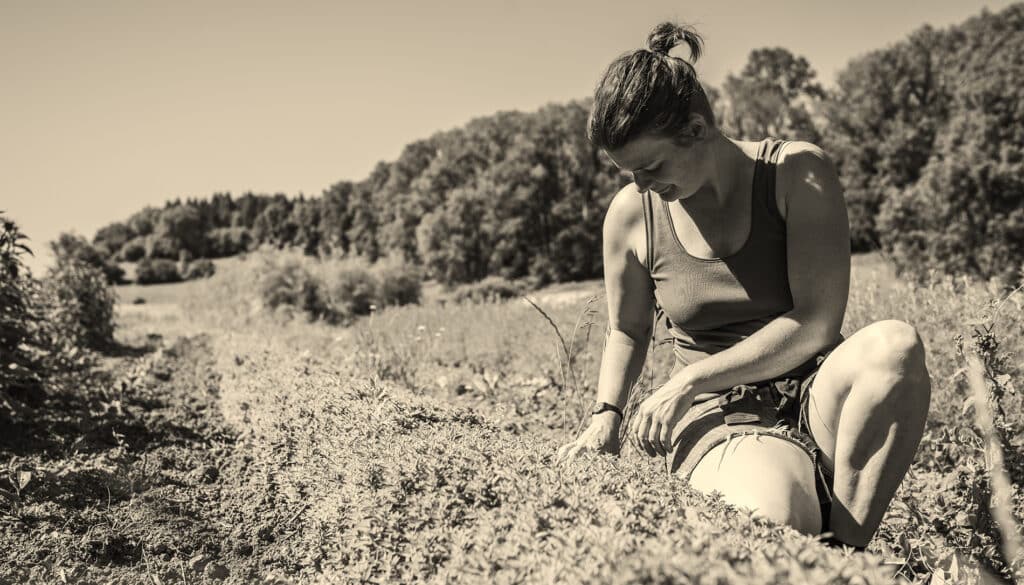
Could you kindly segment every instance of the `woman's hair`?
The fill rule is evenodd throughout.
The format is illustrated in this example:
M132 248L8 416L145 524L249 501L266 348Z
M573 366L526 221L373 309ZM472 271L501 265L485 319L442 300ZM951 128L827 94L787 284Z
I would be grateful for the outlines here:
M715 124L713 112L692 64L683 58L669 56L669 51L682 41L689 47L691 61L696 62L702 54L703 39L692 27L665 22L655 27L648 37L646 49L638 49L617 58L607 69L597 87L588 126L588 137L596 146L606 149L619 148L641 133L650 132L677 139L692 113L700 113L710 126Z

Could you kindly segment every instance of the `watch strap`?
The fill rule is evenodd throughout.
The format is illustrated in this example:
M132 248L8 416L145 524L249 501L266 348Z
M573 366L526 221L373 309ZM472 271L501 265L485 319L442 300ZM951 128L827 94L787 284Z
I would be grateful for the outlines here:
M597 402L592 412L593 416L608 411L612 411L618 414L620 418L624 418L623 410L613 404L603 402Z

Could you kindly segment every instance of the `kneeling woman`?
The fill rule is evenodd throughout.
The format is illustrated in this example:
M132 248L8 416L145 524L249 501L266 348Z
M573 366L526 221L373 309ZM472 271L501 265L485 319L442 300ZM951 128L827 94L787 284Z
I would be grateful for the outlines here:
M677 43L685 42L694 61L701 55L702 39L691 29L664 22L651 33L647 48L623 55L611 64L597 88L588 130L590 139L635 180L613 197L603 225L603 254L610 329L601 363L596 411L583 435L558 451L559 461L569 460L584 448L617 452L623 405L644 364L656 308L664 314L673 339L676 365L669 380L639 405L627 434L645 454L667 458L670 468L702 492L720 491L726 501L810 534L833 532L832 541L865 548L912 460L921 437L930 400L930 384L922 341L912 326L896 320L876 322L843 339L840 332L848 296L850 261L848 218L836 171L822 149L805 142L732 140L718 130L705 93L690 62L668 54Z

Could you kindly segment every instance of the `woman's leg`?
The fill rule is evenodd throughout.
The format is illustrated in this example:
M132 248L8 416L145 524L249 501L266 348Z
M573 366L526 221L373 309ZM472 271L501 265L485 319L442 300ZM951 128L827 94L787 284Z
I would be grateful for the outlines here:
M900 321L888 320L874 323L858 331L833 351L823 363L811 387L807 415L811 435L822 450L823 459L834 468L833 502L829 527L837 540L855 546L866 546L876 531L889 504L911 463L923 433L930 400L930 381L925 362L924 347L914 327Z
M727 503L750 510L757 515L791 526L802 533L819 534L821 526L821 516L815 488L815 477L811 458L803 448L788 440L766 434L734 436L711 449L695 467L690 477L690 484L696 489L705 493L719 492Z

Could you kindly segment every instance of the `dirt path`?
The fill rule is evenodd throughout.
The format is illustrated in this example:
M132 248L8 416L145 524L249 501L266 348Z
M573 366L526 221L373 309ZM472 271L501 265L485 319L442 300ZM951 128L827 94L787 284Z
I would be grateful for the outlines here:
M12 495L3 502L0 536L0 583L191 583L250 580L265 572L267 562L262 553L275 534L273 493L245 491L250 457L236 447L237 437L220 414L218 376L213 372L208 338L203 336L164 343L155 339L151 347L109 359L83 386L51 395L21 422L9 421L0 445L0 456L10 462L0 486ZM259 515L266 520L261 523L251 521Z

